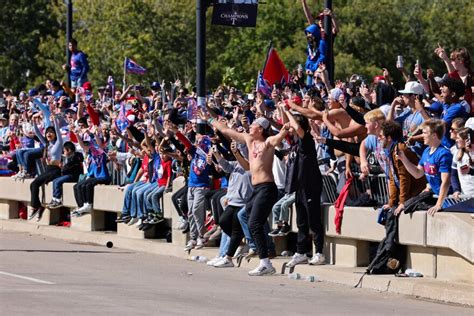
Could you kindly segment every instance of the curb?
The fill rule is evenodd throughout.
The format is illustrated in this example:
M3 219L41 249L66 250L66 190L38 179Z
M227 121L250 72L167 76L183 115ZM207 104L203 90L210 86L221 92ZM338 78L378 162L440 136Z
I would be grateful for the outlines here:
M134 239L118 236L112 233L102 232L88 232L73 230L69 228L34 224L21 220L0 220L0 230L7 231L22 232L75 242L100 244L105 246L110 240L115 247L154 254L184 258L189 258L182 248L162 240L154 240ZM474 284L446 282L429 278L397 278L390 275L365 275L360 288L370 289L382 292L401 294L440 302L474 306ZM353 287L359 280L365 270L363 267L355 268L338 267L331 265L317 266L301 265L296 267L295 271L304 275L315 275L319 280ZM207 248L193 251L191 255L198 255L210 258L215 257L217 248ZM282 258L271 259L278 272L285 261L289 261L289 258ZM255 264L256 258L250 262L242 261L241 269L252 269Z

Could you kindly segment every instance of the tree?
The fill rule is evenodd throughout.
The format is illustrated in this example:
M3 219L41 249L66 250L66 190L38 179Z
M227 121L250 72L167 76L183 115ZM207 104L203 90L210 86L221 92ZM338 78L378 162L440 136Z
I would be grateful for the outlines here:
M11 88L16 92L24 88L30 80L40 75L44 70L37 62L35 58L37 54L40 40L49 34L56 32L58 26L50 15L47 6L48 0L26 1L28 0L4 0L2 3L2 13L0 16L0 70L0 84Z

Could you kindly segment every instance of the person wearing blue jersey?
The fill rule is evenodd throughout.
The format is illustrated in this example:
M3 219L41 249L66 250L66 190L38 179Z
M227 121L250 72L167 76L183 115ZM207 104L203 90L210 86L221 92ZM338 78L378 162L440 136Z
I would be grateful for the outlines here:
M70 63L63 65L63 69L68 71L71 82L71 88L81 87L84 83L88 81L87 75L89 70L89 66L86 54L77 48L77 42L73 37L69 42L69 49L71 53Z
M433 194L437 195L436 204L428 210L428 214L433 215L442 209L446 198L449 192L450 184L450 175L453 157L450 151L442 145L442 139L445 133L445 125L441 120L431 119L424 122L421 127L424 143L427 147L424 151L418 165L413 164L406 156L403 151L399 151L396 156L401 161L412 176L418 179L425 176L428 183L426 190L431 190Z
M100 149L101 145L100 137L98 137L96 133L95 138L98 142L98 146L90 142L82 140L82 137L77 137L80 146L85 154L87 155L86 160L87 170L86 179L79 182L73 186L75 199L78 206L71 214L76 217L91 212L93 208L94 192L94 187L99 184L110 184L111 178L107 166L107 155L104 151Z

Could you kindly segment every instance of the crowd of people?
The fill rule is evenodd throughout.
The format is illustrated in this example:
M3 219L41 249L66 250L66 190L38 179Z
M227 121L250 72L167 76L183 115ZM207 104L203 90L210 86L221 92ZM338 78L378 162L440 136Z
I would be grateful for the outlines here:
M237 252L260 257L260 264L248 274L255 276L275 273L270 258L276 256L272 238L290 233L291 206L296 211L297 249L288 266L305 263L324 264L324 232L321 216L321 204L327 202L322 177L331 177L337 184L337 193L342 196L354 178L369 182L372 174L385 174L390 192L382 211L398 216L423 204L431 216L458 200L474 197L474 128L473 77L469 52L464 48L455 49L449 55L440 45L434 52L446 65L446 74L436 74L429 68L425 73L418 61L412 74L400 64L406 83L402 90L395 87L387 70L370 81L354 74L346 81L330 82L325 67L324 33L316 20L333 13L326 10L316 19L311 16L306 2L302 1L310 25L305 31L308 41L307 62L292 73L290 83L274 86L268 96L258 89L244 93L233 87L221 86L208 95L206 107L198 107L195 90L190 91L178 80L172 83L154 82L148 85L131 85L120 90L111 79L102 87L94 88L86 78L89 67L86 55L78 49L76 40L70 42L71 64L63 67L70 73L71 85L51 79L35 88L15 95L5 87L0 106L0 139L4 165L16 180L31 178L31 219L40 219L45 208L62 207L62 185L67 182L74 183L74 194L77 204L70 216L81 216L92 211L95 185L111 185L111 166L126 170L126 178L118 185L124 192L123 209L116 222L146 230L163 221L162 196L171 190L172 180L180 175L186 177L186 186L173 193L172 199L180 219L177 227L191 236L185 250L203 248L209 240L220 239L219 254L207 264L217 267L232 267ZM53 198L46 206L39 198L40 186L53 182ZM337 33L337 23L331 32Z

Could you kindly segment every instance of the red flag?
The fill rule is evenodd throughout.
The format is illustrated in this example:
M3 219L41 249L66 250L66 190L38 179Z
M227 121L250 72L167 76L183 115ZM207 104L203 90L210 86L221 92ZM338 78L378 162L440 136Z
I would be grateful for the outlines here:
M267 61L264 68L263 73L263 79L266 80L269 85L272 86L276 83L280 84L284 84L289 82L289 73L279 56L275 49L272 46L268 54Z

